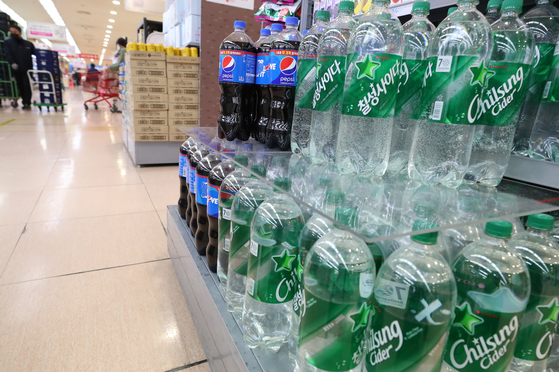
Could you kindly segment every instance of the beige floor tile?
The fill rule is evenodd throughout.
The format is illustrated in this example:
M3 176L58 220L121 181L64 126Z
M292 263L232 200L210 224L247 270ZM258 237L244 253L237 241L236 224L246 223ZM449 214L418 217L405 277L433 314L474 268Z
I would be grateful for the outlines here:
M37 167L50 170L54 166L57 161L58 155L53 154L51 155L47 155L37 156L39 155L25 153L21 155L13 154L15 155L4 155L0 156L0 183L2 180L4 170L8 171L25 169Z
M120 146L119 149L109 151L103 150L85 150L76 154L61 153L55 165L55 169L58 170L59 168L66 169L69 167L75 168L110 167L133 167L135 166L126 149Z
M194 366L185 370L185 372L211 372L211 370L210 366L208 362L206 362L199 365Z
M41 190L45 185L51 172L51 168L35 167L28 168L13 168L0 171L0 192L4 192L8 193L13 192L35 190Z
M0 284L12 283L92 270L144 262L168 258L167 239L157 212L132 213L131 214L46 222L27 224L26 231L20 240L0 280Z
M180 184L177 176L177 181L172 183L157 183L149 184L145 185L151 199L156 210L161 210L165 209L169 205L173 205L177 203L180 195Z
M149 167L144 167L138 168L138 172L144 184L155 183L169 183L178 182L179 178L178 171L178 166L151 166Z
M167 226L167 210L165 209L163 210L157 210L157 213L161 223L162 223L166 230Z
M128 185L97 187L90 187L63 189L56 189L44 190L29 221L34 222L48 221L99 216L112 215L131 213L151 211L155 210L143 184L137 185Z
M10 225L26 223L28 220L41 194L41 190L31 190L29 191L9 192L11 193L0 192L0 226L5 225ZM1 176L0 178L0 182L3 182Z
M20 237L23 230L25 226L24 224L17 224L19 225L0 226L0 276L13 252L17 242Z
M52 172L45 186L46 189L59 188L87 187L100 186L122 185L129 184L140 184L142 182L135 167L111 167L89 168L76 168L68 167L64 169L58 168Z
M71 371L138 371L155 372L164 371L206 359L170 260L28 282L0 287L0 346L0 371L48 372Z

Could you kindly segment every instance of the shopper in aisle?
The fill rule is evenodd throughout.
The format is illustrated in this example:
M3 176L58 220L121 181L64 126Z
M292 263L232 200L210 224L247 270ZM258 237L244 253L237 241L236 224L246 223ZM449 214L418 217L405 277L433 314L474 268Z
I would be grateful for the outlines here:
M21 28L15 24L10 27L10 38L5 40L4 45L4 54L12 69L13 74L16 80L19 94L22 97L23 109L31 109L31 101L32 93L27 71L32 69L32 57L35 53L35 48L33 44L21 37Z
M124 62L124 58L126 51L127 40L126 39L121 37L117 40L116 44L117 52L117 61L114 63L108 66L111 71L118 71L121 63Z

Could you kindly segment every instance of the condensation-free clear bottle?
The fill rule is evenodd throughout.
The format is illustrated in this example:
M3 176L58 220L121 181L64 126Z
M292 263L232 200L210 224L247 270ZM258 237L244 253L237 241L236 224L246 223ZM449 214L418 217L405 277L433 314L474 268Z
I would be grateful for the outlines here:
M490 25L491 25L495 22L501 18L501 7L503 3L503 0L490 0L487 5L487 13L485 16Z

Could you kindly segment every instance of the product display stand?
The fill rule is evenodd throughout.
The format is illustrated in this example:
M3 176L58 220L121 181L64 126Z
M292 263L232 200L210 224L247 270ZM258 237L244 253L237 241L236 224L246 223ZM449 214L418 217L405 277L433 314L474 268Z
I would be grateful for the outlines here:
M129 132L127 125L123 121L122 132L123 141L132 159L137 166L145 165L164 164L178 164L178 154L181 142L169 142L165 141L161 142L145 142L135 141L133 136Z
M505 175L508 178L520 181L548 187L558 189L559 187L559 163L549 161L533 159L532 158L515 155L512 155L509 162Z
M245 345L240 325L227 309L224 290L219 281L217 275L209 271L206 258L199 255L196 250L194 240L184 220L180 218L177 206L167 206L167 240L168 250L184 295L212 370L216 372L287 372L293 370L288 358L287 348L285 344L277 354L268 354L264 351L259 349L251 349Z

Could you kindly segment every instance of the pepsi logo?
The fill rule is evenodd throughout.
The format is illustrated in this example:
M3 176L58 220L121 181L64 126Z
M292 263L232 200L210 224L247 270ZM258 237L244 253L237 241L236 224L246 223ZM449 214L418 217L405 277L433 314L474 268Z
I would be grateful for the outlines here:
M295 59L292 57L287 56L283 58L280 64L280 69L283 74L288 75L293 75L296 71L297 67L297 63Z
M229 73L233 71L235 67L235 61L233 57L229 56L225 56L222 61L222 68L223 72Z

